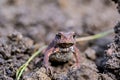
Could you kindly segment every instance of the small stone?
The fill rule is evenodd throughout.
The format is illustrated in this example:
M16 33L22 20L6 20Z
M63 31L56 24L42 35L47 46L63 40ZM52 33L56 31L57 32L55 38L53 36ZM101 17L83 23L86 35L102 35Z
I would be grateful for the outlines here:
M94 50L91 48L87 48L85 52L86 55L89 59L94 60L96 59L96 54L95 50Z

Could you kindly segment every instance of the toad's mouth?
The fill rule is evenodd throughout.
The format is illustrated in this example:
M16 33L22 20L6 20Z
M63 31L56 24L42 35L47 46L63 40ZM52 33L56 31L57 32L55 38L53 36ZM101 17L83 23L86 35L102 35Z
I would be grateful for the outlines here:
M74 45L74 43L59 43L58 46L62 48L68 48Z

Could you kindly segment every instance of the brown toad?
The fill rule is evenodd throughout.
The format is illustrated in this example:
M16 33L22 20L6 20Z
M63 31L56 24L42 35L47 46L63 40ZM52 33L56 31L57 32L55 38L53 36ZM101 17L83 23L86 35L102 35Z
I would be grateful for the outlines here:
M70 60L73 56L72 56L73 54L76 60L76 62L74 66L79 68L80 67L79 62L79 58L80 60L79 56L80 52L78 48L75 46L76 42L75 37L76 39L76 34L73 32L60 32L58 33L57 33L55 37L51 43L49 45L44 52L44 64L47 70L50 69L49 60L51 61L62 62L66 62Z

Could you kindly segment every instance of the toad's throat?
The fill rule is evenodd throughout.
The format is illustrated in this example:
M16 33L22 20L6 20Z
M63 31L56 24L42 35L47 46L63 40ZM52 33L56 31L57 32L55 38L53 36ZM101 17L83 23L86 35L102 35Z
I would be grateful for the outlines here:
M62 48L68 48L74 45L74 43L58 43L57 45Z

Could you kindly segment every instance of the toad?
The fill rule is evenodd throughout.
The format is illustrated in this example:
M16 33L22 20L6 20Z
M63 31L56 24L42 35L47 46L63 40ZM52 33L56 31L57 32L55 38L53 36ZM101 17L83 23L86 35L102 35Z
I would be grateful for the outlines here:
M79 62L79 58L80 60L79 56L80 52L78 48L75 46L76 42L75 37L76 39L76 33L74 32L59 32L59 34L58 32L53 40L48 46L44 52L44 64L46 69L48 70L52 69L51 68L49 64L49 61L62 62L66 62L73 58L74 55L76 61L74 65L73 66L78 68L80 67Z

